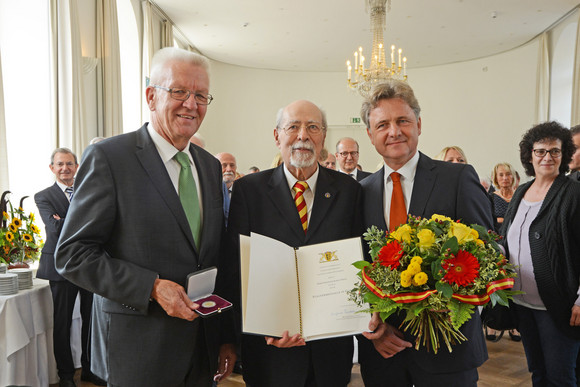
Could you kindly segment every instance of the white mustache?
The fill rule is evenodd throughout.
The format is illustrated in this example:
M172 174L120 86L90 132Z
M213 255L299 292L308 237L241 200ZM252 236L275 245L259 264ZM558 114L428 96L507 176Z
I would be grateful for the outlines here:
M296 150L299 148L306 149L310 151L314 152L314 145L308 142L298 141L292 145L292 151Z

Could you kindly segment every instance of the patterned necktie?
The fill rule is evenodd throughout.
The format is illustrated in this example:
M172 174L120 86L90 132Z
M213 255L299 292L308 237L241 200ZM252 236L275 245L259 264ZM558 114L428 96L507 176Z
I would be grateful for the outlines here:
M197 189L191 168L190 160L187 154L183 152L179 152L173 157L181 166L179 177L179 188L178 186L180 200L187 217L195 243L198 249L200 245L201 227L201 217L199 205L199 199Z
M303 194L308 188L308 184L303 181L299 181L292 187L296 194L294 200L296 206L299 214L303 229L306 234L308 225L308 220L306 204Z
M66 187L65 189L65 193L68 195L69 201L71 201L73 197L73 187Z
M395 230L396 227L406 222L407 220L407 215L404 197L403 193L400 179L401 175L396 172L392 172L390 176L393 184L392 194L390 207L389 228L391 232Z

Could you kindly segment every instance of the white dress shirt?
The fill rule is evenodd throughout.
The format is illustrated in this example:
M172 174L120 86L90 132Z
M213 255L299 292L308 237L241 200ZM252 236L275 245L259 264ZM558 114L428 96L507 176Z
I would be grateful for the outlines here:
M406 164L396 171L391 168L385 163L384 166L384 194L383 198L385 223L389 229L390 210L391 198L393 190L393 183L390 174L393 172L398 172L401 176L401 184L405 202L407 214L409 213L410 202L419 158L419 154L418 150L415 154Z
M179 194L179 177L181 166L173 157L181 150L177 149L159 134L153 127L152 123L148 123L147 129L166 168L172 183L177 193ZM203 222L203 215L202 196L198 173L192 156L189 150L189 145L182 151L187 154L190 160L192 173L194 178L198 195L201 222Z
M307 211L307 218L309 224L312 211L316 186L317 179L319 174L319 168L318 165L315 173L305 182L308 184L308 188L303 194L304 199L306 203ZM292 187L300 180L293 176L291 172L287 168L285 163L283 167L287 182L293 198L295 198L296 194Z

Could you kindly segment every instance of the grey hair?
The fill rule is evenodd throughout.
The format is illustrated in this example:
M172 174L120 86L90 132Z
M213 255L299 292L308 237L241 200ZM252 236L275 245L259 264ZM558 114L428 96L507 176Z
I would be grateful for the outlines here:
M62 147L54 150L51 155L51 165L55 164L54 163L54 158L57 153L70 154L74 157L75 163L75 164L79 165L78 164L77 156L68 148Z
M278 110L276 117L276 128L278 131L283 128L281 127L285 109L287 107L283 107ZM325 110L321 109L318 105L314 105L317 107L321 114L322 120L322 125L325 132L327 128L327 122Z
M421 109L412 89L407 82L396 80L389 80L385 82L378 84L373 87L369 96L365 98L361 108L361 117L367 128L370 128L369 121L370 112L376 107L382 99L393 99L397 98L401 99L407 103L413 111L417 119L419 119Z
M167 47L159 50L153 56L151 64L150 77L150 82L153 83L159 82L164 70L168 63L173 62L185 62L193 65L202 67L209 75L210 71L210 63L207 58L197 53L174 47Z

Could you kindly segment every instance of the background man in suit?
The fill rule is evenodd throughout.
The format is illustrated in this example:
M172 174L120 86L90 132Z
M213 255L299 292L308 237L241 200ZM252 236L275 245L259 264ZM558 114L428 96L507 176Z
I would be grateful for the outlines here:
M421 132L420 108L412 90L406 82L391 81L376 86L362 105L361 116L367 128L367 134L378 153L384 158L384 168L362 181L364 200L364 223L367 228L373 225L383 229L393 229L399 224L390 224L391 214L391 201L394 191L401 187L405 205L402 211L416 216L429 217L435 213L461 220L468 224L477 223L491 230L493 224L490 203L474 169L468 165L435 161L417 151L418 139ZM479 314L476 310L472 317L461 329L469 341L454 346L451 354L443 347L436 355L423 349L417 351L412 347L413 337L397 329L404 316L393 316L383 323L375 313L372 318L368 329L374 333L362 333L368 339L359 340L359 359L362 375L366 386L384 386L386 380L394 386L476 386L478 378L477 368L488 358ZM400 175L392 175L395 171Z
M184 289L188 274L213 266L221 267L220 250L224 228L221 167L215 157L189 142L202 123L212 98L209 92L208 61L202 56L177 48L166 48L157 52L153 58L149 85L146 90L146 98L151 114L151 122L134 132L110 138L88 148L83 158L75 186L76 194L63 229L56 256L57 270L72 282L95 293L93 313L93 371L114 386L210 386L217 367L219 349L219 372L225 376L231 372L235 359L233 321L227 327L227 313L201 320L195 312L199 306L189 299ZM224 288L218 277L216 293L221 293Z
M577 125L569 129L572 136L573 141L576 147L576 150L569 165L571 171L569 175L570 178L580 182L580 125Z
M306 101L296 101L279 111L273 137L281 152L284 163L277 168L246 176L234 184L228 228L232 246L236 246L240 234L247 235L256 232L295 247L337 240L361 235L360 200L361 186L348 176L319 166L317 159L326 137L326 120L322 111L313 103ZM311 386L344 386L349 382L352 365L353 343L352 337L318 340L307 343L297 334L292 336L287 332L280 332L281 339L251 335L242 335L242 350L244 379L249 386L286 386L290 387ZM300 216L294 199L301 194L306 206L299 205ZM232 257L237 260L238 255L236 250ZM270 307L264 304L266 310Z
M222 171L223 188L224 202L223 206L224 210L224 214L227 226L227 219L229 215L229 209L231 198L232 187L234 182L236 178L237 169L237 165L235 157L229 153L224 152L214 155L219 161L221 165Z
M82 348L81 362L82 368L81 380L103 386L107 384L90 372L90 347L89 332L93 294L68 281L57 273L55 266L54 253L69 207L73 194L74 177L78 168L77 156L67 148L56 148L51 155L50 171L57 177L55 184L37 193L34 198L45 226L46 240L40 259L37 277L49 280L53 299L54 317L54 327L53 331L54 351L61 386L74 386L75 367L70 344L70 333L73 311L77 295L80 293L80 308L82 320L82 332L81 336Z
M359 146L355 139L344 137L337 142L336 147L336 154L335 152L336 160L339 165L339 171L340 171L351 176L358 181L360 181L371 174L371 173L357 169L357 166L359 158Z

